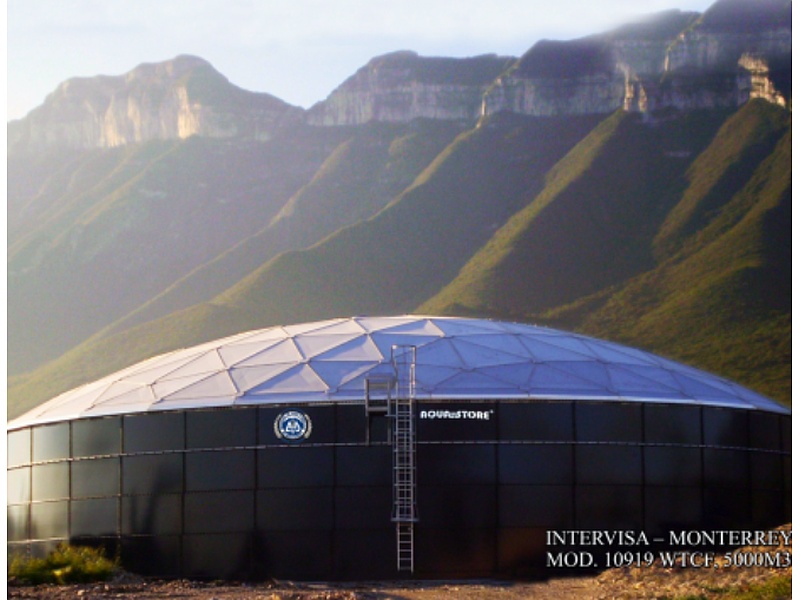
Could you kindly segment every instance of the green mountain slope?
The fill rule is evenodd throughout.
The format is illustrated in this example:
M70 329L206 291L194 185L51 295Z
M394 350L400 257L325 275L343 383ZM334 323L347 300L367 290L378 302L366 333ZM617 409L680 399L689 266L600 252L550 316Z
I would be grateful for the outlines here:
M62 157L38 188L17 186L12 189L34 191L30 196L9 200L21 207L10 223L8 316L9 320L9 371L19 372L53 358L151 298L187 272L208 261L255 232L274 217L292 194L309 180L326 155L327 139L340 133L326 130L311 143L298 131L289 139L260 143L227 144L200 138L169 142L154 142L109 150L88 151Z
M283 255L252 275L217 300L223 303L257 311L270 321L311 319L347 311L357 313L409 311L455 276L465 259L490 238L495 229L513 213L530 189L540 187L544 172L568 149L593 120L525 119L506 115L484 121L479 127L462 135L442 153L408 190L372 219L345 229L318 245L302 252ZM274 298L266 304L261 298Z
M59 391L156 353L238 331L275 324L346 314L410 311L450 281L463 265L524 202L544 184L544 174L597 123L597 117L538 119L500 115L459 136L420 174L411 186L371 219L347 227L308 249L285 253L275 257L209 303L200 304L104 338L95 338L33 373L13 380L9 394L10 406L30 406Z
M189 272L152 299L101 331L98 335L107 335L211 299L283 251L301 249L312 245L343 227L368 218L380 210L413 181L416 177L466 126L455 122L420 121L407 124L370 123L360 128L351 128L343 140L329 155L308 183L302 186L264 227L208 262Z
M608 118L585 138L548 173L546 187L503 227L484 248L471 259L451 283L418 309L425 312L452 314L488 314L521 318L577 299L623 281L653 265L651 241L664 217L674 205L684 185L681 175L709 141L726 113L703 111L683 115L656 123L644 122L636 115L619 112Z
M791 403L791 121L788 113L759 102L750 103L730 119L704 155L689 169L690 183L681 202L691 197L697 180L708 175L699 167L711 152L722 153L725 147L741 144L738 123L746 130L754 119L770 130L772 139L780 135L764 158L750 162L732 161L748 180L706 219L707 223L657 266L614 289L550 313L549 317L596 335L640 345L727 376L786 403ZM725 179L724 169L717 169L721 181Z
M720 209L747 183L753 172L753 167L771 153L777 140L785 131L786 113L782 110L770 110L761 103L755 102L746 105L734 118L725 123L718 133L715 140L692 165L686 176L690 184L678 203L663 222L654 240L654 248L657 256L667 256L698 231L705 227Z

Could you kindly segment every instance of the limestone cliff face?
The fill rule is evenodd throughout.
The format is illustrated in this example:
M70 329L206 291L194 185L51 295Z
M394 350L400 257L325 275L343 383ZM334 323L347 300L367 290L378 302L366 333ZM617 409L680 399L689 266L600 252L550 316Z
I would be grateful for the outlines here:
M391 122L407 122L417 118L425 118L449 120L476 119L480 113L483 93L487 87L502 71L513 63L513 59L490 55L464 59L419 57L416 53L405 51L390 54L375 58L340 86L324 101L311 108L307 116L307 123L314 125L357 125L373 120Z
M784 106L788 101L776 83L791 66L791 3L783 0L720 0L703 15L670 11L606 34L569 42L540 42L486 92L482 113L489 114L504 110L539 116L604 113L619 109L647 113L668 108L683 110L738 106L751 98L760 97Z
M489 55L467 58L422 57L410 51L398 52L374 58L308 112L268 95L252 93L236 88L202 59L184 55L163 63L142 65L122 77L75 78L64 83L24 119L7 124L9 152L34 151L50 147L105 148L155 139L181 139L194 136L265 141L283 126L303 123L315 126L356 126L371 121L406 122L419 118L446 120L475 120L484 115L505 111L535 116L602 114L620 109L651 115L663 109L688 110L738 106L755 96L786 107L791 101L791 0L719 0L704 13L668 11L601 35L566 42L540 41L519 59Z
M22 120L8 123L8 151L30 151L50 147L83 148L106 148L155 139L181 139L196 135L220 138L268 139L281 124L302 120L302 111L266 94L256 94L236 88L204 60L189 56L181 56L167 62L141 65L125 75L117 77L74 78L63 83L41 105Z

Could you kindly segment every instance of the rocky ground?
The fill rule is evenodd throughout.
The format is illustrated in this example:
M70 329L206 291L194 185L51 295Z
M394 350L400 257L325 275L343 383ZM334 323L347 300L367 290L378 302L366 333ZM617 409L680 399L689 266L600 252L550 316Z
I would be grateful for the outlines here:
M658 562L648 567L610 569L595 576L563 578L532 582L472 581L400 582L367 582L338 584L279 582L252 584L224 582L204 582L185 580L148 580L122 572L110 582L80 585L20 587L9 585L8 598L55 600L82 598L89 600L118 598L254 600L518 600L530 598L557 600L595 599L599 600L655 598L703 598L724 600L731 590L745 590L778 576L791 577L791 545L772 547L742 547L731 555L720 554L706 567L673 566L669 568ZM768 556L781 555L784 567L758 566ZM791 531L791 523L779 529Z

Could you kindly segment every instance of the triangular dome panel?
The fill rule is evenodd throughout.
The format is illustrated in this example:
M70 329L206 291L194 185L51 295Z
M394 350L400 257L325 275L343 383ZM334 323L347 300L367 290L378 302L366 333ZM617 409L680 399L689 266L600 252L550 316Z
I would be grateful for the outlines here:
M519 342L526 347L535 361L540 362L545 362L557 360L564 361L580 361L597 360L589 356L584 352L576 352L557 344L557 337L552 336L534 337L520 337Z
M314 393L325 392L328 388L325 382L314 371L311 367L305 364L299 364L272 378L264 383L249 390L250 395L263 394L296 393L307 392Z
M226 369L226 366L220 357L216 349L212 349L203 353L179 368L168 374L168 378L177 378L190 375L204 373L209 373Z
M237 367L244 367L260 365L287 364L295 364L303 359L303 357L292 339L282 339L278 341L270 341L265 349L236 364Z
M455 350L462 358L465 365L468 365L471 370L503 365L525 363L531 362L529 358L507 352L475 343L471 339L465 340L455 339L451 341Z
M314 361L358 361L379 362L384 358L370 337L366 335L358 335L357 337L349 339L325 351L314 358Z
M167 400L178 399L201 398L228 396L235 396L238 391L227 372L221 372L204 378L178 390L164 398Z
M272 365L259 365L248 367L236 367L230 371L231 378L240 392L245 393L294 367L294 363L280 363Z
M354 334L326 334L318 333L313 335L299 335L294 337L294 342L305 359L311 359L340 346L345 343L354 339Z
M635 348L548 328L486 320L405 315L398 317L362 317L329 320L250 331L150 358L90 384L62 394L8 424L9 428L74 418L127 412L282 402L355 401L363 398L364 378L393 375L392 346L416 349L416 388L419 398L457 400L494 398L600 400L640 402L694 403L764 410L788 415L789 410L758 394L718 377Z

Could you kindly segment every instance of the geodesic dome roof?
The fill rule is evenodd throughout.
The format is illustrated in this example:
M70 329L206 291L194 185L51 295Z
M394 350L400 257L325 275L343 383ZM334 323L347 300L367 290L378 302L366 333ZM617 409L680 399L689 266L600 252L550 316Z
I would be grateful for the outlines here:
M116 414L227 406L364 400L365 378L392 375L392 346L416 347L416 397L421 400L522 399L695 403L787 413L788 409L735 383L634 348L571 333L531 325L474 319L412 316L344 318L252 331L158 356L58 396L8 424L9 428L39 423Z

